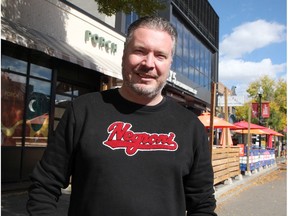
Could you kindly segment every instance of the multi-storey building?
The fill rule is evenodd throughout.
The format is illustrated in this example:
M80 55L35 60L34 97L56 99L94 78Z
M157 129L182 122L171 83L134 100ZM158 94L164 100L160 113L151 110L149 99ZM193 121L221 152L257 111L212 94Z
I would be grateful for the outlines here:
M95 0L1 0L1 109L2 184L25 182L36 163L41 157L46 146L68 103L77 97L88 92L105 90L121 85L121 61L127 26L138 17L135 13L128 14L118 13L110 17L99 14ZM219 18L207 0L165 0L166 8L157 14L170 20L176 26L179 36L171 73L163 93L177 101L198 114L210 107L210 83L218 81L218 40Z

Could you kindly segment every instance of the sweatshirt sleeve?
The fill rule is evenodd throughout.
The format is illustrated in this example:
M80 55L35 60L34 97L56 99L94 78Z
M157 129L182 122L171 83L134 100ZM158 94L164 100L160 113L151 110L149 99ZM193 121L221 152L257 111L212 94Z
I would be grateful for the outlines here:
M194 160L189 174L184 179L184 183L186 199L187 216L215 216L217 215L214 211L216 207L216 201L214 197L214 186L213 188L214 181L214 177L213 170L211 162L211 158L210 149L208 143L208 137L206 131L204 127L198 127L194 130L196 130L193 142L197 143L194 152Z
M59 197L61 194L61 188L66 188L69 184L71 172L71 164L73 160L74 145L76 137L75 128L75 119L72 107L68 107L58 125L54 135L49 141L42 158L37 164L32 172L31 179L32 183L29 189L29 197L26 206L29 215L51 215L56 210Z

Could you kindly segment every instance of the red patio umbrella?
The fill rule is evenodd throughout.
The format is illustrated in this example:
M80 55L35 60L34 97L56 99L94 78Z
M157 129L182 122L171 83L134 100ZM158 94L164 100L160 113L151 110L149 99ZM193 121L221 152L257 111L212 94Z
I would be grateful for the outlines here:
M271 148L273 147L272 138L274 136L284 136L284 135L269 128L266 128L261 130L265 131L268 135L267 139L268 147Z
M234 123L234 125L243 129L248 129L248 127L249 123L245 121L242 121ZM266 127L251 123L250 124L250 129L265 129ZM232 127L231 129L233 129Z
M262 130L268 134L270 135L279 136L284 136L284 135L280 133L269 128L263 128L265 129L260 129Z
M250 133L253 134L269 134L266 132L262 129L250 129ZM248 134L248 129L241 129L237 130L232 130L236 133L245 134Z

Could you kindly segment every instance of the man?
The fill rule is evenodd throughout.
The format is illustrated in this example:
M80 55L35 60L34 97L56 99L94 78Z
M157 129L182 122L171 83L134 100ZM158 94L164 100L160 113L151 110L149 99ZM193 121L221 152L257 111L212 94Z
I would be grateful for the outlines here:
M129 27L123 55L122 71L123 77L123 84L121 88L95 93L91 93L77 98L66 111L55 133L55 138L49 143L42 159L36 167L31 178L33 183L30 190L27 208L30 215L38 215L53 214L62 188L66 188L72 175L72 190L69 211L69 215L98 216L174 216L189 215L214 215L215 203L213 185L213 175L206 133L204 127L193 113L171 100L162 96L161 93L169 73L175 48L177 33L170 23L160 17L145 17L136 21Z

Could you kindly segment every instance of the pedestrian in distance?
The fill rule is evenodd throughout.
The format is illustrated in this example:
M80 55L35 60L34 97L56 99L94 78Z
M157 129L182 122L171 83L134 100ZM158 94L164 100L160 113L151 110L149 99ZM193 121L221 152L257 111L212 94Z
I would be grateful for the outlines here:
M174 27L165 19L158 17L142 17L129 26L122 59L122 67L123 83L121 87L100 92L89 93L81 96L74 100L66 110L57 128L53 137L49 142L42 158L35 168L31 176L32 183L30 188L27 209L30 215L53 215L57 206L57 202L61 194L61 188L66 188L70 183L71 177L71 189L70 204L68 212L68 216L184 216L217 215L214 211L216 205L213 186L213 172L211 164L211 158L206 131L194 113L161 94L169 74L177 39L177 33Z

